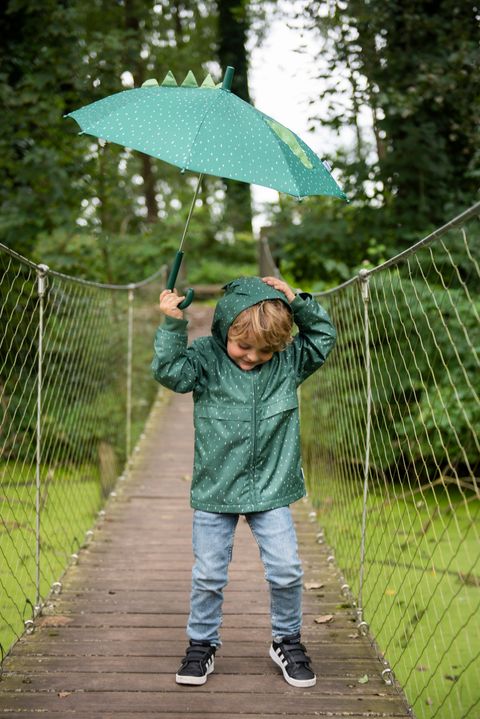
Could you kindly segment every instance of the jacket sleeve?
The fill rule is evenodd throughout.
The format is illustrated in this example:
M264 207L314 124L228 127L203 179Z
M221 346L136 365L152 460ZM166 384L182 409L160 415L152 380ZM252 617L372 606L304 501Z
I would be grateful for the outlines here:
M312 297L305 293L301 293L292 301L291 306L294 316L294 320L299 330L288 350L292 355L296 376L297 387L322 365L333 348L336 341L336 330L325 309Z
M154 378L162 385L176 392L185 393L198 389L202 375L202 368L200 356L196 350L195 343L187 348L187 321L173 318L167 316L163 324L156 331L154 342L154 354L151 367Z

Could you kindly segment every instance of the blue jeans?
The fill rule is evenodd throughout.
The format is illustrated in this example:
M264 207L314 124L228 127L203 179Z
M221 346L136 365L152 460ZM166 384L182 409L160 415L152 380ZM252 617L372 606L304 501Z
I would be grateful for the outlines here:
M216 645L221 645L219 632L222 616L223 590L228 580L228 566L232 557L234 534L239 518L238 514L207 512L195 509L193 523L193 547L195 562L192 573L192 591L187 633L190 639L206 641ZM301 629L302 607L302 581L303 573L298 554L296 534L289 506L271 510L246 514L246 518L259 547L265 570L265 576L270 586L272 635L276 639L297 634Z

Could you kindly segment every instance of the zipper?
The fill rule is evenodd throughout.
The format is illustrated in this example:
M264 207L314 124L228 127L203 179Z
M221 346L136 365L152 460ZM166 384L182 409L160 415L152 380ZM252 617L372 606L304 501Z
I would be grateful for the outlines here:
M252 404L252 463L251 461L252 479L253 486L252 489L255 497L255 470L256 448L256 387L255 376L253 372L251 373L252 379L252 387L253 391Z

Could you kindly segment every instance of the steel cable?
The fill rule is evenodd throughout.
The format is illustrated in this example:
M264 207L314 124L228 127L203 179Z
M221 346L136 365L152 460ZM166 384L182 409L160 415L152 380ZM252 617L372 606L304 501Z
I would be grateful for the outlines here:
M61 579L66 568L84 544L120 474L127 471L134 451L158 389L148 374L154 328L159 319L155 308L160 279L167 277L164 267L145 281L128 285L102 285L48 270L0 244L0 259L2 336L0 340L0 413L0 641L2 660L18 637L34 627L31 622L48 599L53 584ZM127 324L128 301L135 295L135 307ZM125 390L128 383L131 396L127 401Z
M459 716L474 719L478 700L478 620L480 605L478 491L480 403L478 393L480 282L477 204L403 253L333 290L317 294L338 327L338 345L323 369L307 381L302 390L302 437L309 492L318 509L319 524L345 581L362 633L367 633L391 679L393 669L398 691L404 691L418 718ZM361 290L367 285L368 348L366 350ZM366 351L369 355L371 416L369 448L367 429L368 373ZM365 457L369 457L366 503L362 500ZM359 536L363 511L366 515L363 562Z

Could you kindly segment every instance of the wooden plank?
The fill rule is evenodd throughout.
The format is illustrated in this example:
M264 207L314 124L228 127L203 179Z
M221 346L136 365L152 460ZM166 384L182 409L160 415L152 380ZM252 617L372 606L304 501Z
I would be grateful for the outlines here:
M116 711L112 713L108 711L102 711L101 716L90 711L86 712L76 710L73 715L74 719L116 719L139 719L139 713L135 712ZM366 719L378 717L386 717L386 713L373 713L369 712L361 713L327 712L318 711L314 712L313 716L345 717L348 716L348 719ZM245 719L246 716L250 719L264 719L265 715L249 712L248 715L243 712L241 707L234 707L227 713L215 712L215 719ZM185 719L186 713L167 712L169 714L161 714L154 711L148 713L149 719L154 719L161 716L164 719ZM62 717L66 716L60 701L58 705L49 709L49 715ZM195 708L188 711L188 716L192 719L206 719L209 715L204 712L196 712ZM39 717L38 712L34 709L29 710L22 708L22 717ZM12 714L10 713L0 713L0 719L12 719ZM399 716L404 716L399 714L394 715L389 712L388 717Z
M79 673L79 662L77 656L48 657L29 655L19 657L15 655L5 661L5 677L16 675L28 676L47 671L51 673L60 672ZM330 677L357 679L367 673L372 680L379 677L381 666L377 660L372 658L350 658L347 663L343 658L335 659L329 656L325 657L318 656L314 662L320 680ZM241 676L246 675L259 675L272 674L275 668L268 656L256 658L254 662L249 658L235 656L227 657L218 655L216 674ZM132 665L122 656L113 656L105 657L91 656L87 663L81 664L81 672L86 673L104 673L127 674L132 673ZM134 673L161 675L165 673L172 676L178 667L178 657L135 657Z
M77 614L73 613L64 615L60 614L46 617L37 621L46 621L51 622L50 626L55 629L60 626L79 627L127 627L152 628L173 627L185 629L186 621L186 613L163 614L159 613L96 613L92 611L87 614ZM244 628L248 626L252 628L265 627L265 619L263 615L255 615L233 614L225 618L223 626L231 628L239 627ZM55 623L58 618L58 624Z
M85 593L113 591L117 593L174 591L190 589L191 581L191 573L189 569L182 572L177 570L169 575L160 577L148 576L144 578L139 574L129 578L129 584L125 586L125 581L112 573L109 578L100 573L93 577L90 571L83 581L79 578L74 581L70 581L62 596L81 595ZM237 572L230 577L228 586L226 591L230 592L245 591L245 580L250 579L250 572L244 570L241 575ZM316 596L327 597L330 602L344 603L344 601L336 587L332 589L330 585L318 590L307 590ZM259 581L260 587L268 591L268 586L263 580L263 576L259 575Z
M107 604L119 606L138 606L139 610L145 604L158 597L160 601L168 601L173 597L178 597L180 592L190 594L190 581L172 583L168 586L129 589L122 587L112 588L112 585L107 585L101 589L94 587L87 588L70 592L64 592L62 605L68 605L88 601L94 606L98 604ZM269 601L269 593L267 585L263 581L263 577L259 577L259 585L256 590L247 590L243 583L239 582L228 588L224 594L224 602L237 604L250 602L254 605L263 605ZM343 601L332 592L305 592L303 602L305 608L316 611L320 608L319 604L340 609L347 609Z
M175 670L161 674L133 672L126 673L88 672L56 672L52 677L52 673L18 674L9 677L9 690L26 693L39 692L83 691L90 692L122 692L127 691L150 692L177 692L174 674ZM272 668L266 673L251 674L247 673L235 676L234 690L238 693L250 693L273 694L277 696L298 696L298 689L288 685L272 662ZM347 691L351 697L384 694L384 686L380 677L372 677L365 687L352 679L333 677L319 679L315 692L316 696L344 695ZM217 662L218 667L203 689L209 692L221 692L228 693L232 688L232 673L223 673L221 662Z
M92 711L92 718L106 711L128 711L148 714L154 712L159 715L175 712L187 714L194 709L198 713L204 713L205 717L219 713L237 712L240 706L243 714L254 712L264 716L278 716L280 708L282 715L296 716L300 717L329 715L333 712L339 714L352 711L391 716L406 716L395 698L375 696L326 696L304 690L297 692L294 696L282 694L278 701L272 700L271 696L262 692L248 695L233 691L225 692L215 691L215 675L211 676L207 685L210 689L206 692L189 687L178 687L175 692L131 692L127 691L113 692L74 692L65 697L59 698L56 692L23 693L3 692L3 697L7 704L9 711L35 710L40 713L54 710L63 712ZM283 686L278 677L279 686Z
M183 639L175 641L144 640L140 641L127 639L109 643L100 639L96 641L89 641L81 640L74 642L58 641L58 637L38 638L32 636L21 640L16 646L16 656L36 654L38 656L76 656L80 657L99 656L123 656L133 658L143 656L153 657L168 656L179 658L183 656L187 640ZM316 644L310 641L307 649L314 662L318 653L335 659L363 658L366 654L366 648L364 644L340 644L336 642L328 643L327 647L321 643ZM219 652L223 656L251 657L256 658L268 655L269 643L253 641L245 642L225 643Z
M128 625L120 627L103 626L100 632L98 627L84 626L80 627L50 626L39 629L36 633L36 642L50 641L53 636L57 643L70 643L82 640L87 642L150 641L177 641L179 636L178 628L185 626L185 616L182 623L172 627L132 627ZM309 646L331 643L333 634L337 643L350 645L350 627L334 628L333 624L319 630L313 625L304 629L301 636L310 638ZM249 627L248 616L244 617L244 624L239 627L222 627L222 639L225 644L240 642L245 642L245 630ZM271 631L264 621L255 631L255 641L269 644L271 640ZM359 636L358 643L363 644L363 640Z
M139 599L135 601L131 598L124 599L112 597L89 603L88 597L79 598L56 605L56 613L64 614L93 611L98 614L126 613L147 614L175 614L182 613L188 616L189 608L188 591L187 596L182 598L180 602L177 597L176 604L172 604L171 595L146 598ZM267 598L263 603L258 597L237 598L227 597L224 604L223 614L226 618L234 614L259 614L267 617L267 622L270 615ZM332 614L340 611L337 604L328 604L323 602L317 606L313 603L304 603L304 623L308 623L311 619L320 614Z

